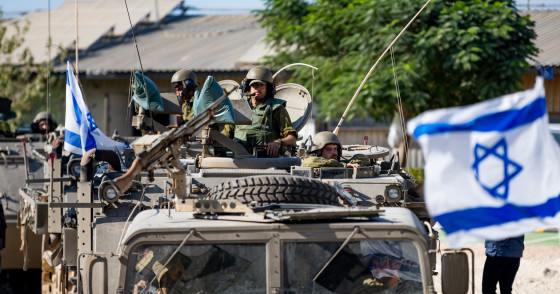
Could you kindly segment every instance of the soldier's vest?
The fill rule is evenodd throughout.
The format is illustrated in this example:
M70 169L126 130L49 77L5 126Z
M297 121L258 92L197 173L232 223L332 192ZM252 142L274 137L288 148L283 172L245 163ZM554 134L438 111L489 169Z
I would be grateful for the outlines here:
M235 141L241 144L250 152L252 152L253 147L264 146L265 143L281 138L281 131L278 125L273 125L272 117L275 110L282 106L285 107L286 101L275 98L267 98L265 102L252 109L252 125L236 125L235 132Z

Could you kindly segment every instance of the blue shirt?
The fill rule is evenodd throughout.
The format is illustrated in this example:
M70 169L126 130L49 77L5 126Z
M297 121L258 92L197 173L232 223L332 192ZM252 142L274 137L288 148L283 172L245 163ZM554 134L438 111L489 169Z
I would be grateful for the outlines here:
M486 255L490 257L500 257L521 258L524 248L524 235L520 236L499 241L485 241Z

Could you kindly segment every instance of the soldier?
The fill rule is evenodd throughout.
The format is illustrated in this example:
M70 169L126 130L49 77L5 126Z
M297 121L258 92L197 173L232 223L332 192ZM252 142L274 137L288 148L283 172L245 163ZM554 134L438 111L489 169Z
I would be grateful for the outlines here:
M249 70L242 84L243 93L250 93L243 98L247 100L252 110L252 125L240 125L236 126L234 136L235 140L244 146L248 151L252 151L254 147L266 145L267 155L270 157L276 157L281 147L295 146L297 138L297 132L293 127L288 113L285 107L286 101L280 99L274 98L275 92L275 87L271 72L267 67L257 66Z
M42 111L37 114L34 119L31 125L31 129L32 133L41 133L43 134L51 132L55 130L58 125L58 124L54 119L50 113L46 111Z
M178 71L172 76L171 81L172 85L181 104L182 115L177 115L177 127L192 119L194 116L194 109L193 111L196 90L199 85L196 74L192 71L183 69ZM225 124L222 134L233 138L233 133L235 128L235 124ZM215 130L219 129L217 125L213 125Z
M312 140L312 145L309 157L302 162L302 166L307 167L357 167L369 165L369 161L366 156L360 155L355 156L351 159L350 163L346 164L340 162L341 152L341 145L337 136L333 132L323 131L325 132L320 132L315 135Z
M158 288L158 293L166 294L171 292L173 290L177 291L177 288L180 288L180 284L187 281L185 274L185 264L189 261L183 254L178 254L166 265L163 264L157 261L153 263L153 271L157 274ZM177 286L174 290L174 286Z
M194 97L194 93L199 84L196 75L193 71L183 69L174 73L171 79L171 83L179 100L182 112L182 115L177 115L177 125L179 126L186 122L190 120L194 117L193 107Z

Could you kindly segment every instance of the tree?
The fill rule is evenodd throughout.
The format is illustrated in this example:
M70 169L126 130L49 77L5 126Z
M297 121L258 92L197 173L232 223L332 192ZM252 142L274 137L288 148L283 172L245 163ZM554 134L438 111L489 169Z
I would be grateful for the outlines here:
M64 77L49 76L53 68L53 64L48 65L46 62L36 64L33 57L28 49L19 50L23 44L24 40L24 36L28 29L29 23L20 24L18 21L6 20L1 19L0 25L0 96L7 97L12 100L12 109L17 113L17 117L13 120L9 121L12 127L24 125L28 127L36 114L40 111L47 109L47 88L49 83L51 95L50 103L51 107L51 112L55 118L64 118L64 107L58 107L64 104L65 94ZM0 20L2 16L2 12L0 9ZM8 33L11 28L13 33Z
M536 55L534 24L529 18L520 16L514 5L514 1L492 1L488 0L454 1L433 0L393 47L395 67L398 78L400 91L406 116L411 116L431 108L448 107L469 104L508 93L518 89L522 74L528 69L527 59ZM293 0L267 0L264 10L254 12L268 30L267 41L276 51L277 55L267 57L266 61L272 68L279 68L289 63L302 62L311 64L319 68L314 87L319 98L319 113L328 119L340 117L368 71L389 44L423 5L426 0L319 0L315 1ZM348 117L372 117L385 120L398 110L391 58L388 53L366 83ZM307 87L311 86L311 76L307 68L302 67L294 69L293 78Z

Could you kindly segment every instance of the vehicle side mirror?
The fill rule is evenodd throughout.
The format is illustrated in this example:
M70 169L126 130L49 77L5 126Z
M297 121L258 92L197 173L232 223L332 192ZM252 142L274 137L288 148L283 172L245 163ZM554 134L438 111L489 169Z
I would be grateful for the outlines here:
M86 255L85 270L85 277L83 283L83 293L88 294L101 294L108 293L108 288L107 259L103 257L91 255Z
M450 250L450 252L443 253L441 259L441 265L442 273L441 280L442 292L446 294L463 294L468 292L469 288L469 269L474 270L474 265L469 266L469 262L468 257L465 251L467 250L471 252L471 259L474 263L474 253L468 247L460 250ZM474 271L472 274L472 293L474 293Z

